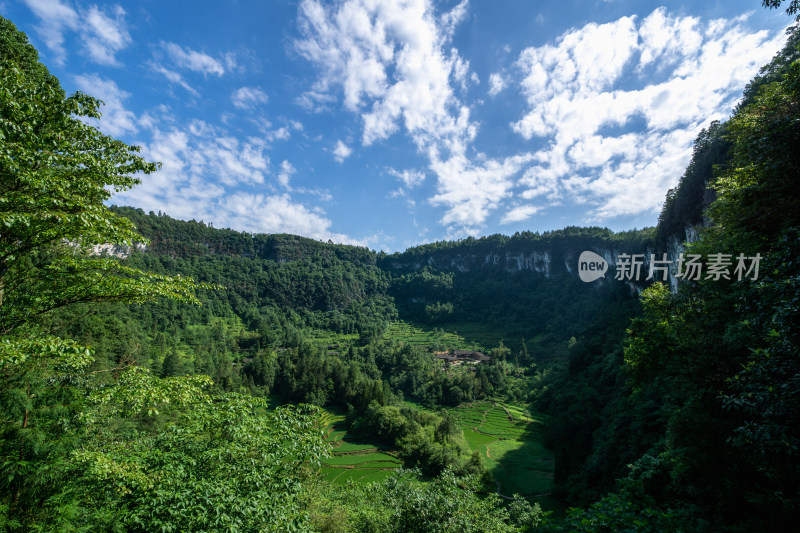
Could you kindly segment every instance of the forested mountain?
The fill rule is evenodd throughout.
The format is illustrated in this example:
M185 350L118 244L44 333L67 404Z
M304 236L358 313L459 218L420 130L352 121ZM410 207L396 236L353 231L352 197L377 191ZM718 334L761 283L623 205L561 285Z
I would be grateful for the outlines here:
M709 224L705 212L716 196L716 190L713 185L716 176L727 170L732 160L732 142L728 124L715 121L702 131L695 140L692 160L681 178L677 187L668 191L659 219L656 238L659 248L666 249L671 241L683 242L687 239L687 230ZM790 65L800 57L800 34L794 31L789 34L786 46L769 64L761 68L757 76L747 85L742 99L736 108L739 112L756 101L759 92L764 86L781 81Z
M10 531L288 531L792 531L800 506L800 321L800 193L800 126L800 32L795 28L785 49L752 81L730 121L710 124L696 140L693 158L676 189L668 192L658 227L619 233L602 228L579 228L433 243L390 254L294 236L248 234L126 207L106 207L109 187L134 187L133 173L156 170L131 148L104 135L77 118L95 116L99 102L84 95L67 96L11 22L0 19L3 79L0 94L0 311L0 454L0 527ZM479 453L471 453L448 408L479 400L516 402L550 414L546 442L555 454L555 496L575 508L564 517L547 517L521 497L506 505L484 489L492 483ZM316 478L314 467L327 451L316 422L317 405L341 409L353 432L392 448L410 469L375 485L332 488ZM491 357L488 362L446 372L431 352L458 346L413 344L393 336L391 327L401 320L432 332L482 326L496 342L477 346ZM661 283L644 279L650 259L663 253L727 257L728 274ZM604 278L587 284L577 274L579 255L593 250L611 269ZM642 254L643 275L637 279L614 279L624 254ZM742 277L733 272L738 257L759 260L758 271Z
M590 524L615 523L619 527L634 524L633 516L647 516L653 530L714 531L793 531L800 506L800 471L796 453L800 442L800 373L797 331L799 303L797 250L800 207L798 191L798 104L800 100L798 31L795 26L786 47L749 86L742 102L729 122L713 125L698 137L693 158L677 189L668 194L657 232L660 245L698 223L703 226L685 252L706 258L725 253L734 265L738 256L762 258L757 277L703 276L696 281L681 284L676 294L657 283L642 293L643 315L627 324L609 323L579 339L570 352L569 362L542 399L542 406L560 414L551 425L550 444L556 448L556 480L565 498L582 506L596 500L610 489L617 489L568 522L573 530L598 530Z
M483 238L431 244L388 255L358 247L326 243L289 235L255 235L212 228L200 222L186 222L129 208L111 208L114 212L129 218L149 241L145 253L134 253L127 261L156 272L189 275L198 281L225 285L226 291L204 293L203 298L220 299L258 337L274 338L282 327L272 318L290 311L296 326L379 336L388 321L398 317L422 324L441 326L451 323L486 322L497 328L506 344L518 348L526 338L542 357L562 352L570 338L583 332L597 312L610 299L636 300L636 288L645 286L643 274L639 285L615 281L613 273L591 286L580 281L576 273L579 253L591 249L608 257L612 267L618 254L654 252L653 229L615 234L604 228L570 228L541 235L528 232L510 237L498 235Z

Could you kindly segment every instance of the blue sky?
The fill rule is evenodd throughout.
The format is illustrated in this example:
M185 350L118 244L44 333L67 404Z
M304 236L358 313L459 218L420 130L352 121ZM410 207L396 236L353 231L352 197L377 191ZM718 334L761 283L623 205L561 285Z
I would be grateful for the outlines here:
M654 225L667 190L675 186L690 159L692 140L710 121L727 119L751 77L782 47L789 18L781 11L765 11L758 0L690 2L608 1L503 1L357 0L241 1L222 2L145 0L95 3L72 0L0 0L0 12L28 35L42 59L69 92L81 90L106 101L99 127L107 133L142 148L144 156L163 165L137 188L117 195L113 202L248 232L283 232L395 251L426 242L498 233L553 230L570 225L601 225L617 231Z

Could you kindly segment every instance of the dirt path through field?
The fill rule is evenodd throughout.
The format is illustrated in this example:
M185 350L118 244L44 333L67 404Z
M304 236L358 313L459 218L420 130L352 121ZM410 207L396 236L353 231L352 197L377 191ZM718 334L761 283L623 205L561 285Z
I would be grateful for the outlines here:
M500 483L496 481L495 480L496 486L496 494L500 497L504 499L510 500L514 500L515 498L504 495L500 493Z

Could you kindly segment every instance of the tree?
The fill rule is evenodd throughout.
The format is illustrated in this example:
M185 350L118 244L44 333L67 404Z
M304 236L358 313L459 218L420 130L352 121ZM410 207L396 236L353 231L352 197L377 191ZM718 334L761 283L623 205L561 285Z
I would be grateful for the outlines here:
M64 507L54 502L69 464L69 450L76 446L73 415L78 412L91 375L85 371L92 361L92 349L52 334L49 322L56 310L79 303L114 302L143 302L164 296L195 302L192 279L152 274L120 264L116 258L90 254L94 246L108 244L130 246L143 241L129 221L110 212L103 202L114 192L127 189L140 182L136 174L153 172L159 165L142 160L135 148L105 135L81 119L99 117L100 101L82 93L66 96L59 83L38 60L38 53L12 23L0 16L0 401L4 405L0 422L0 507L13 523L28 530L40 515Z
M86 425L83 446L73 453L73 477L67 487L78 503L77 513L83 523L91 524L93 530L110 530L122 527L129 531L307 531L308 527L302 494L304 490L302 483L328 449L317 426L319 411L312 406L282 407L269 411L266 400L237 394L216 395L206 392L212 381L206 376L155 379L141 367L125 371L116 385L92 393L82 418ZM148 428L164 410L172 423L154 430ZM122 431L115 425L120 418L139 422Z
M334 485L323 501L316 501L317 508L312 510L315 524L322 531L344 531L400 533L447 532L511 533L523 530L515 525L516 519L528 520L527 525L538 524L542 514L536 509L523 518L519 512L512 518L496 494L480 496L481 483L477 476L457 476L450 468L431 481L423 481L420 470L404 470L400 469L382 482L365 486L360 484Z
M26 334L27 328L41 325L54 309L81 302L116 301L141 302L164 296L193 301L191 280L163 277L123 266L114 258L88 254L95 246L109 244L129 246L146 240L137 234L131 222L113 213L103 204L113 193L128 189L139 183L138 173L150 174L159 167L137 156L139 149L105 135L81 119L99 117L100 101L82 93L66 96L59 83L37 59L37 53L10 21L0 18L0 192L0 334L5 338Z
M624 358L636 389L647 393L663 390L668 419L659 468L635 481L662 505L685 509L688 501L695 507L687 516L710 521L712 529L789 531L800 507L800 463L796 457L800 442L800 366L798 362L800 297L800 204L797 193L800 161L795 147L800 143L800 60L796 59L797 29L784 50L771 64L778 67L754 90L725 127L731 148L728 164L716 168L717 198L707 211L713 225L701 232L699 241L689 246L689 252L706 257L725 252L733 258L730 279L704 279L680 285L677 295L657 284L641 293L645 318L632 321ZM734 273L738 256L760 259L759 275L738 279Z
M791 16L792 15L797 15L797 20L800 20L800 0L790 0L786 8L786 13ZM762 0L762 6L771 9L777 9L780 7L784 0Z
M177 351L177 347L172 347L167 353L163 362L161 375L164 377L170 377L179 375L181 363Z

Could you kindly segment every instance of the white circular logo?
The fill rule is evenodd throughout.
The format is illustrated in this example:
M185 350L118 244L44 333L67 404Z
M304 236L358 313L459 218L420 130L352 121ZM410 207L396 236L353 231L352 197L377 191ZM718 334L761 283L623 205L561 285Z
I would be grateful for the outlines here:
M578 271L580 279L585 282L591 282L605 276L605 274L608 269L608 264L603 257L591 251L585 251L580 254L578 262Z

